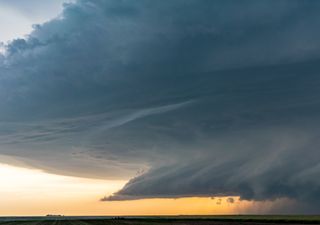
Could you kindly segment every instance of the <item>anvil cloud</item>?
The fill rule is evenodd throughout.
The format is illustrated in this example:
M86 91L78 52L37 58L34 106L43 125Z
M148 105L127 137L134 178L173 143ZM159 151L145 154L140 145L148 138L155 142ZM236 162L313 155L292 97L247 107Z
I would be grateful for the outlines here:
M34 167L41 168L53 173L110 179L132 178L123 189L104 200L122 200L160 197L211 196L239 196L243 199L254 200L265 200L281 198L293 199L320 209L318 202L320 194L320 150L320 99L320 31L320 2L287 0L255 1L174 0L160 1L138 0L80 0L66 5L61 16L42 25L37 25L27 38L14 40L6 46L6 53L0 57L0 154L15 157Z

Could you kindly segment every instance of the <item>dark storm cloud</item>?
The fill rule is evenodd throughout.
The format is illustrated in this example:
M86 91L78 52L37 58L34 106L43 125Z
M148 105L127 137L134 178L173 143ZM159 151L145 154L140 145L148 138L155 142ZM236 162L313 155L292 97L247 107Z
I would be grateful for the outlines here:
M240 1L183 0L157 1L81 0L76 3L67 5L61 17L36 27L27 39L14 40L8 45L6 54L0 58L0 124L0 153L18 158L31 165L51 172L81 176L107 178L132 178L123 189L104 200L118 200L163 197L206 196L239 196L243 199L263 200L286 197L314 205L319 200L320 188L319 140L320 82L319 52L320 48L319 16L320 2L314 1Z

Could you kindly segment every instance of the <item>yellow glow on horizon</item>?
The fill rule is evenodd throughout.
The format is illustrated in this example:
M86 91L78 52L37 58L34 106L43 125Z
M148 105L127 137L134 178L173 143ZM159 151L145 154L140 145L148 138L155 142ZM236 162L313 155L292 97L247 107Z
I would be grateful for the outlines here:
M63 214L71 209L79 209L97 203L101 197L107 194L111 194L122 187L127 181L107 181L95 179L91 179L72 177L50 174L44 172L40 170L22 168L11 166L4 164L0 164L0 194L1 198L0 211L0 215L44 215L52 213Z
M233 197L234 203L227 202L227 197L205 198L196 197L175 199L148 199L129 201L122 201L102 202L98 200L106 195L110 195L120 189L128 181L108 181L73 177L50 174L40 170L29 169L0 164L0 194L1 198L0 211L0 216L26 216L52 214L75 215L203 215L226 214L239 214L244 212L248 208L253 206L254 202L244 201L240 201L238 197Z

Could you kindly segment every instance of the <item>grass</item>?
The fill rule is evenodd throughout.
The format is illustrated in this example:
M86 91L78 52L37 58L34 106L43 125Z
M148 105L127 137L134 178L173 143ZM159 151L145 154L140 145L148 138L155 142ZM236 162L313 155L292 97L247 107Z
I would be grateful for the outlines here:
M0 225L148 225L146 224L159 225L167 224L174 225L208 225L212 224L216 225L231 224L238 224L249 223L253 225L258 223L281 224L320 224L320 215L246 215L236 215L204 216L181 216L161 216L121 217L28 217L20 218L18 217L14 218L12 217L0 218Z

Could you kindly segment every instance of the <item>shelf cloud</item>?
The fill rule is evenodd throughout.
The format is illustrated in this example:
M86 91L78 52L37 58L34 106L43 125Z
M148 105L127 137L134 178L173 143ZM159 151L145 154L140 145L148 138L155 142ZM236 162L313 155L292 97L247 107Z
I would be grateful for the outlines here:
M121 200L151 198L172 198L192 196L238 196L247 200L271 200L281 198L293 199L304 204L309 204L319 210L320 183L318 178L320 174L320 127L320 78L319 73L320 41L320 2L287 0L256 1L174 0L167 1L129 0L79 0L74 3L65 4L63 13L57 18L40 25L36 25L27 38L13 40L5 46L6 50L0 57L0 154L20 159L31 166L59 174L108 179L131 179L122 190L102 200Z

